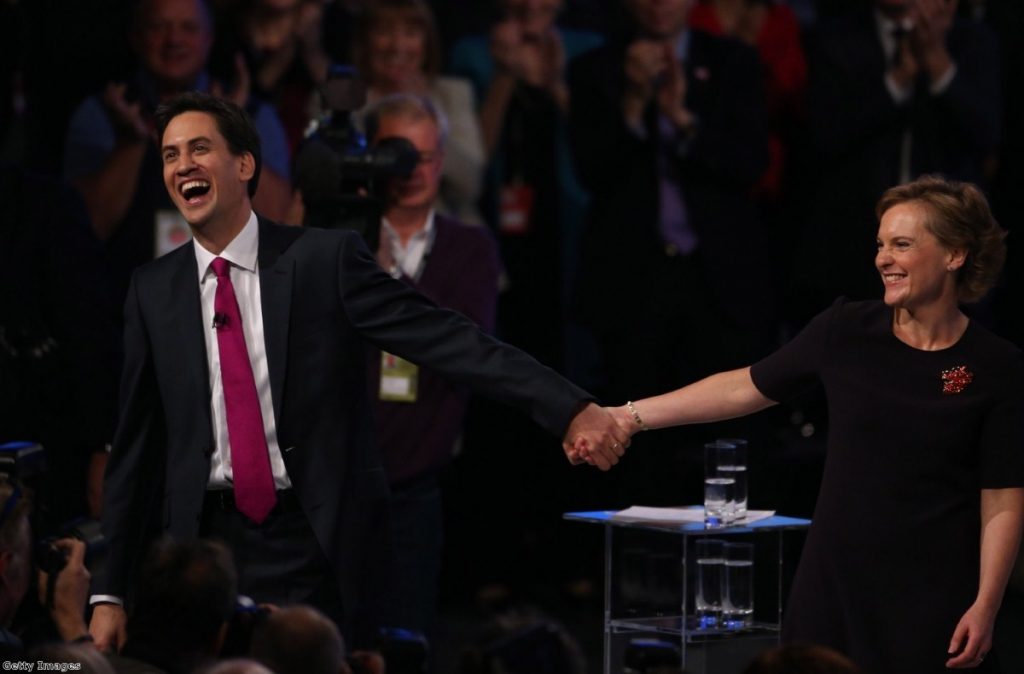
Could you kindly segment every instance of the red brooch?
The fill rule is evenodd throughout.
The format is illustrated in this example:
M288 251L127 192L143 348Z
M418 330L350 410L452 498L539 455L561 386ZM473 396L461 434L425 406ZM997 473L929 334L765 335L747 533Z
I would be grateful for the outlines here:
M943 383L943 394L957 394L962 392L966 386L972 382L974 375L964 366L959 366L942 371L941 376Z

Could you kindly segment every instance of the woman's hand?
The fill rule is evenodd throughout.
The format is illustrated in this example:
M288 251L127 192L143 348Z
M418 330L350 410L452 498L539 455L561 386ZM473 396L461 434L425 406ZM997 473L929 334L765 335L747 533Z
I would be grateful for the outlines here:
M995 617L995 611L975 603L970 607L957 624L950 643L948 652L951 656L946 663L946 668L973 668L979 666L991 648Z

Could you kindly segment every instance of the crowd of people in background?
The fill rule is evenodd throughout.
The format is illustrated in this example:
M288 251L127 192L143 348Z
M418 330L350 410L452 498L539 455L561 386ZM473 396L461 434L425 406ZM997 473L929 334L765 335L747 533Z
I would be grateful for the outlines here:
M1016 0L147 0L129 1L0 0L0 442L25 439L43 443L50 458L52 521L100 515L102 475L116 415L121 311L133 269L186 243L190 231L165 191L153 116L157 105L186 90L208 91L245 107L259 131L264 164L253 209L271 219L301 227L305 208L292 180L308 127L330 112L320 91L336 64L353 64L366 87L366 104L351 115L371 146L386 137L405 136L419 153L417 172L385 198L378 262L394 275L616 405L760 359L838 297L875 298L881 286L870 262L876 233L875 203L887 188L930 173L979 184L1009 237L1007 270L992 299L971 308L973 318L1024 346L1022 255L1015 234L1024 215L1023 5ZM428 634L435 629L442 539L453 557L476 560L446 582L495 598L534 586L575 588L596 571L562 550L579 545L581 533L558 522L566 511L699 501L701 443L721 435L750 437L754 470L779 478L751 488L755 504L810 516L826 420L815 398L751 420L638 437L617 471L573 473L533 424L420 372L418 400L384 396L383 378L411 376L389 353L368 355L378 434L405 528L392 541L416 562L389 572L416 585L387 600L394 621ZM182 672L220 652L235 599L193 588L212 614L193 636L161 633L156 616L138 615L124 654ZM202 545L158 552L149 571L170 584L188 564L231 578L216 546ZM295 609L333 668L345 658L340 636L311 609ZM266 621L262 652L244 652L280 672L273 648L294 648L293 621ZM157 584L150 589L187 602L192 595ZM175 649L187 637L196 651Z

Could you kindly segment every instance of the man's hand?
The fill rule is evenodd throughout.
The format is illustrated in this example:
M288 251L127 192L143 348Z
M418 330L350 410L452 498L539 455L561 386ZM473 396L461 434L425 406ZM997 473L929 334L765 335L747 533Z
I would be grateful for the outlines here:
M666 50L664 45L657 41L641 39L634 42L626 49L624 69L627 82L627 97L634 98L644 103L650 99L654 92L656 79L663 74L670 64L665 59Z
M927 71L930 79L934 82L942 78L953 63L947 47L947 35L952 26L958 2L954 0L916 0L911 9L914 25L910 37L917 59Z
M563 439L563 448L570 463L577 465L584 462L593 465L604 471L608 470L617 463L629 445L630 438L629 433L623 430L609 411L589 402L573 419Z
M89 631L94 640L95 647L101 651L120 651L126 640L126 614L122 606L114 604L98 604L94 608L91 622L89 626Z
M80 540L68 538L56 541L53 546L64 552L67 557L67 562L63 569L52 579L43 571L39 572L39 590L40 602L47 607L60 636L66 641L70 641L86 634L87 630L84 619L85 609L88 599L90 575L84 564L86 545ZM52 607L47 605L47 590L50 582L55 582Z
M694 115L685 107L685 100L687 84L686 77L681 63L676 59L671 45L665 45L663 56L667 65L657 87L656 98L659 110L662 115L680 129L690 129L694 123Z
M108 112L118 138L130 142L136 142L143 141L151 135L150 126L142 111L140 102L129 102L126 98L127 85L123 83L108 83L101 99Z
M251 93L252 79L251 74L242 53L238 51L234 58L235 79L233 88L229 90L225 88L223 84L217 81L213 81L210 88L210 94L229 101L244 109L248 102Z

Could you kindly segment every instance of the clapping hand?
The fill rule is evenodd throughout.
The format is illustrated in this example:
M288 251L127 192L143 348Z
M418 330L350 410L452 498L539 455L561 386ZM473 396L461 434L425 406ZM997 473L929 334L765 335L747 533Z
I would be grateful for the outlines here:
M108 83L102 97L102 102L108 111L118 137L134 141L144 140L151 135L150 126L139 101L129 102L127 95L127 85L123 83Z

